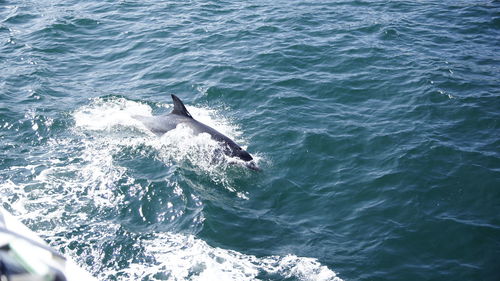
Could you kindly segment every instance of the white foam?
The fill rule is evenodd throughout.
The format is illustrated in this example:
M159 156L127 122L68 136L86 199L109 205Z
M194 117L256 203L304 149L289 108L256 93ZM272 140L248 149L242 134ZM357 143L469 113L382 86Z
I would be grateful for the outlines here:
M294 278L305 281L313 280L322 281L341 281L333 271L322 265L316 259L288 255L284 257L272 256L261 258L251 255L246 255L235 251L212 247L205 242L190 235L186 235L167 233L156 234L150 239L141 242L145 249L145 254L153 261L148 267L138 264L133 264L130 268L120 271L126 274L125 280L194 280L198 281L223 280L259 280L259 275L265 274L287 278ZM118 273L114 271L102 273L101 279L105 279Z
M153 110L147 105L132 101L127 100L123 98L117 98L104 100L100 98L95 98L91 104L82 107L74 112L73 115L76 127L85 130L109 131L118 126L131 126L139 128L143 128L138 120L131 117L134 115L140 115L151 116Z

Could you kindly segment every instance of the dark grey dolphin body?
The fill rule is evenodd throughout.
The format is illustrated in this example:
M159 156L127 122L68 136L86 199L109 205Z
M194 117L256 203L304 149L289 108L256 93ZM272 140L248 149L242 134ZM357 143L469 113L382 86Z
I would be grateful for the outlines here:
M231 157L236 157L244 161L247 167L254 170L260 170L254 162L252 157L248 152L244 150L229 138L216 130L194 119L188 111L181 100L176 96L171 94L174 105L174 109L171 113L163 115L150 117L146 116L132 116L136 119L140 121L151 131L157 135L160 136L171 130L175 129L180 123L192 129L194 134L208 133L211 137L213 139L221 144L222 150L225 154Z

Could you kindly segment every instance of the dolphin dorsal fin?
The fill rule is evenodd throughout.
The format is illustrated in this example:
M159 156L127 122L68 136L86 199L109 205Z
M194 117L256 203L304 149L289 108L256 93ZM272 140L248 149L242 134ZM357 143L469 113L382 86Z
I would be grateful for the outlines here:
M174 108L172 112L170 113L179 115L184 116L191 118L193 118L189 112L187 110L183 103L178 97L173 94L171 94L172 99L174 104Z

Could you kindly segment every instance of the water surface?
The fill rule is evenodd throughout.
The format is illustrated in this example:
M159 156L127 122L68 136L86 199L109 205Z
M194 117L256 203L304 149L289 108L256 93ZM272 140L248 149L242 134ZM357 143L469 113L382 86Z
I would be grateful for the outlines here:
M56 1L0 1L0 203L54 247L72 258L101 280L497 280L500 251L500 94L499 52L500 6L497 1L338 1ZM171 111L170 93L181 97L194 117L233 138L255 156L263 171L258 173L226 161L212 161L217 146L204 135L194 137L184 128L178 128L159 139L130 116L163 114Z

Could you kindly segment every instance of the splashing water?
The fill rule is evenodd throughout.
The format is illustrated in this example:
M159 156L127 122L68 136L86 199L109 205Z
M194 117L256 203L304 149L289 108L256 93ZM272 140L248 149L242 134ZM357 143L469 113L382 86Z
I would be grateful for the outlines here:
M334 273L314 259L292 256L270 256L260 258L230 250L215 248L191 234L199 231L204 220L202 199L195 193L177 183L175 177L176 169L187 168L209 176L212 180L243 200L248 199L245 194L233 187L233 179L227 172L233 168L227 159L218 162L212 157L219 145L206 134L193 136L189 128L180 126L161 137L155 136L131 116L137 114L152 116L153 109L148 105L118 97L99 98L73 112L74 126L66 137L49 139L41 153L30 156L29 165L11 167L15 174L27 175L22 180L15 178L9 179L0 184L0 194L6 198L12 198L5 207L19 216L27 224L38 231L53 247L71 256L84 267L102 280L238 280L260 280L271 276L301 280L340 280ZM223 118L219 118L216 111L194 107L188 107L195 118L244 143L238 128ZM141 161L164 171L165 176L158 180L147 180L145 176L137 176L131 161ZM246 171L245 167L236 167L241 170Z

